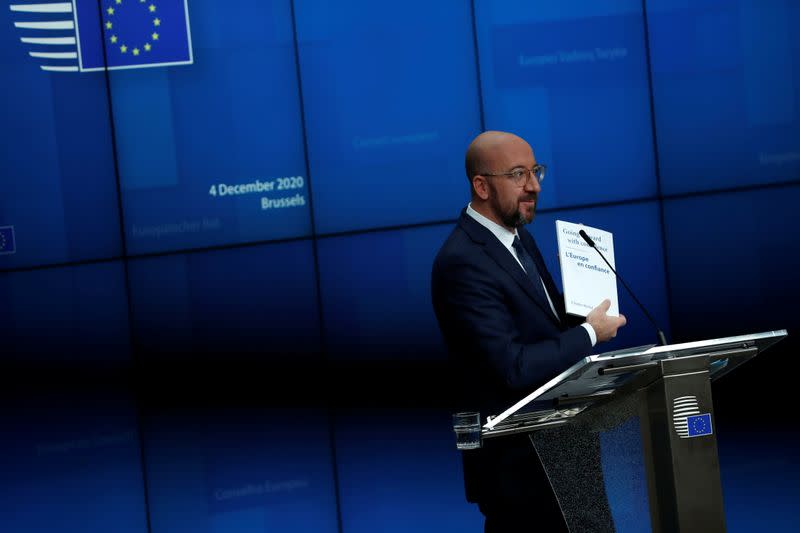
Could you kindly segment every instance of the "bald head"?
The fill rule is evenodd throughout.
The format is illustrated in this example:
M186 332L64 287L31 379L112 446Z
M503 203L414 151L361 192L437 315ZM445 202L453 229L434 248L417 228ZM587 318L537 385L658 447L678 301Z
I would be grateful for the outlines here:
M499 131L486 131L475 137L467 149L465 161L465 166L468 179L471 183L475 175L486 173L504 172L508 169L497 166L507 164L505 155L511 147L524 150L532 150L527 142L520 137L511 133Z
M512 231L521 225L531 222L534 218L536 205L541 187L537 179L519 180L524 174L520 173L511 179L515 171L526 169L528 179L536 163L532 149L526 141L518 136L510 133L497 131L487 131L477 136L471 143L467 151L465 165L471 189L471 207L479 213Z

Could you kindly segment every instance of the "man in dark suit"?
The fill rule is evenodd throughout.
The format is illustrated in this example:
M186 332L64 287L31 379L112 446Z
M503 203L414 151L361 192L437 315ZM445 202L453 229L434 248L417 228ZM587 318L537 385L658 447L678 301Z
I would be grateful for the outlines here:
M534 218L545 167L538 164L528 143L514 134L490 131L475 137L466 154L466 168L471 190L471 200L435 259L432 274L432 299L439 325L451 355L457 363L464 394L462 406L486 414L499 412L588 354L597 342L609 340L625 322L625 318L606 315L610 302L606 300L588 314L585 321L570 318L532 235L522 227ZM564 521L551 487L527 435L488 440L482 449L464 453L464 470L467 499L478 504L486 519L485 529L492 532L565 530Z

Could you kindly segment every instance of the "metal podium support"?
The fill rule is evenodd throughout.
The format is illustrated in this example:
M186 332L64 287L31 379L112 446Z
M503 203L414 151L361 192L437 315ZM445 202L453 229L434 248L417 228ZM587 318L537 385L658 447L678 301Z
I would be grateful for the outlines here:
M711 381L727 373L787 336L786 329L756 334L667 346L646 346L586 357L497 416L490 416L482 427L474 426L475 436L470 446L458 446L462 449L481 447L481 440L499 438L512 434L529 433L578 421L587 413L613 400L635 397L638 408L652 528L654 532L712 533L725 531L725 520L712 398ZM459 425L455 430L461 434L469 429Z
M660 378L640 390L640 419L645 466L647 472L651 522L654 532L700 532L713 533L725 531L725 523L716 436L713 427L714 419L708 356L702 355L684 358L664 360L659 363ZM701 428L688 428L687 413L692 413L693 421ZM699 429L694 436L690 436L690 429ZM695 418L707 414L707 418Z

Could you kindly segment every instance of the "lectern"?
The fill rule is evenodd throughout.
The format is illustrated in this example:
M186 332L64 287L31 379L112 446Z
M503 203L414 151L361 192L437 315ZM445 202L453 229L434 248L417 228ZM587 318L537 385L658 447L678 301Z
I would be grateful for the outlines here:
M591 417L609 425L623 404L631 406L639 418L642 454L647 480L647 492L652 529L656 532L725 532L725 524L711 387L711 382L728 373L787 336L786 329L761 333L664 346L650 345L585 357L501 413L487 417L482 426L478 422L480 415L473 416L474 424L464 423L470 418L463 413L457 415L454 429L459 436L458 447L463 450L481 447L483 440L529 432L535 445L534 434L562 426L597 428L597 423L587 425L580 422Z

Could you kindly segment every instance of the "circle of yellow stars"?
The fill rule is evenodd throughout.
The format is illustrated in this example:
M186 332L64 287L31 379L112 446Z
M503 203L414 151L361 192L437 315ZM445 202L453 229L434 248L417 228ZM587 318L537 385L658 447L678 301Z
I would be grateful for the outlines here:
M159 33L155 30L161 26L161 20L157 15L152 21L154 31L150 35L150 40L145 43L141 48L135 47L131 50L132 56L139 56L142 51L146 52L150 52L154 42L159 40ZM119 44L119 49L121 53L128 54L129 47L124 42L120 43L117 35L112 33L109 38L112 45L116 46ZM113 4L106 9L107 16L112 17L116 12L114 5L121 6L124 0L113 0ZM149 13L156 15L157 8L154 2L146 6ZM105 22L105 30L113 30L113 22L109 20ZM138 0L140 4L147 4L147 0Z

